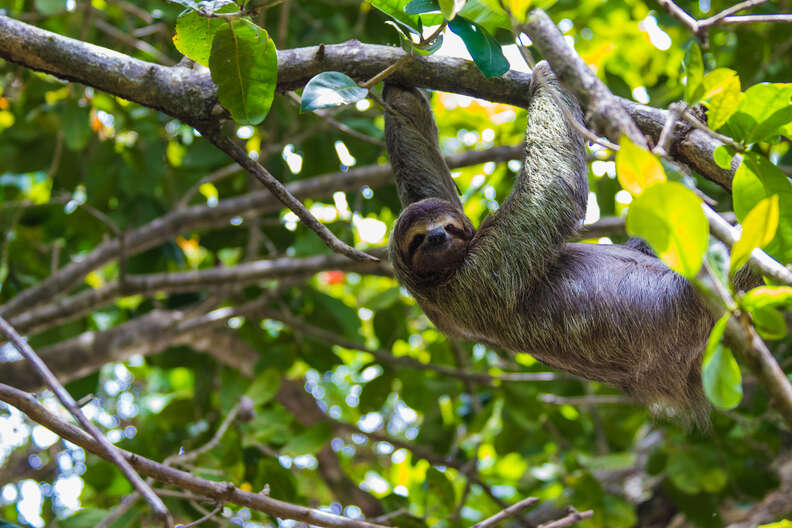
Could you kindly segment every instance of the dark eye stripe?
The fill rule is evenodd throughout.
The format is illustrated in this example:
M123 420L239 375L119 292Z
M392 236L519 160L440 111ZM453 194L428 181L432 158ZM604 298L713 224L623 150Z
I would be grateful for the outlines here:
M416 234L412 239L409 245L408 250L408 259L412 259L413 255L418 248L425 239L425 234Z
M464 237L464 231L458 228L452 224L448 224L447 226L446 224L445 230L454 235L460 237Z

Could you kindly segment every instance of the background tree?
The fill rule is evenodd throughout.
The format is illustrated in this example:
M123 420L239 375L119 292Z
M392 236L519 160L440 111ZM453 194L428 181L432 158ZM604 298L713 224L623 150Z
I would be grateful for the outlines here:
M566 526L581 521L591 526L750 526L778 521L792 511L792 393L785 307L792 301L792 194L790 168L792 43L787 2L558 2L291 0L232 2L4 0L0 24L0 327L8 338L0 368L0 518L31 525L120 527L166 523L350 526L489 526L502 519L519 526ZM519 165L529 74L508 69L500 46L516 68L544 56L588 112L591 197L584 236L592 242L623 241L627 231L644 236L665 261L696 282L715 315L726 314L716 326L705 358L704 383L714 407L711 430L688 430L657 420L613 389L551 371L524 353L508 359L481 344L446 341L394 281L381 249L400 207L384 154L379 88L384 77L431 90L442 143L469 216L478 223L507 196ZM771 284L742 295L730 291L727 276L747 262ZM68 396L16 352L41 359L77 401L80 428L47 387L69 404ZM475 62L436 53L442 41L470 53ZM104 433L85 431L89 419Z

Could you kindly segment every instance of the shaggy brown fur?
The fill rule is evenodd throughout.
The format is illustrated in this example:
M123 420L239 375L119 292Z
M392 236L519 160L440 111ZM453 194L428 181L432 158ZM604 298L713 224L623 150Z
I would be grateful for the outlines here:
M675 415L678 420L706 421L708 407L700 382L701 354L713 321L686 280L651 255L628 246L566 243L575 236L584 215L588 190L583 140L566 122L556 102L560 102L580 121L582 113L575 98L563 89L545 62L534 70L533 96L528 109L525 162L511 193L497 213L487 218L476 233L464 214L452 179L437 147L437 131L425 96L420 91L387 84L383 97L399 114L386 113L386 140L404 210L397 221L389 248L398 280L412 293L428 316L446 335L484 342L513 352L528 352L546 364L589 379L616 385L657 411ZM431 259L414 258L423 252L429 227L436 234ZM436 221L438 217L454 220L448 223L464 229L447 229L445 242Z

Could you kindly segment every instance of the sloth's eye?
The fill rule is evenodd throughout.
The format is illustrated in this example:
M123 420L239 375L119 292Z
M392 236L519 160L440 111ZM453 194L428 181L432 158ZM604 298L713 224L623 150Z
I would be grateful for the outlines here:
M449 233L458 237L463 237L464 233L460 228L455 225L451 223L450 223L445 226L445 230Z

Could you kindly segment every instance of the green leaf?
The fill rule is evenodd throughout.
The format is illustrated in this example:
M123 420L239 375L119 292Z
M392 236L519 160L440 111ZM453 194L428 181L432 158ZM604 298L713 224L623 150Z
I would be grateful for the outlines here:
M704 254L707 248L709 230L707 221L701 206L701 200L690 190L677 182L666 182L653 185L647 189L631 203L626 220L627 234L644 238L667 265L686 277L694 278L700 268Z
M730 147L726 145L720 145L716 147L713 153L713 158L716 164L721 168L727 170L731 169L731 164L735 154L734 150Z
M419 16L412 14L407 14L405 11L406 6L411 3L410 0L370 0L371 5L394 19L420 33L424 25L439 25L442 21L442 15L438 14L432 14Z
M730 350L722 345L721 341L726 325L732 314L727 312L715 324L708 339L702 364L702 379L705 392L710 401L717 407L724 409L731 409L737 406L742 398L741 372Z
M773 136L781 134L784 126L792 122L792 105L789 101L792 97L792 84L770 83L765 83L752 86L747 89L737 110L728 122L728 126L724 131L741 141L748 143L766 140Z
M666 176L662 166L656 156L632 142L627 136L623 135L620 140L619 147L615 160L618 179L623 188L635 196L642 194L647 188L657 183L666 182Z
M465 6L459 14L485 28L490 34L494 34L499 28L512 32L511 22L508 15L500 6L500 0L468 0ZM548 7L556 0L542 0L541 2L537 2L533 7ZM538 3L543 3L547 5L539 6Z
M463 7L465 6L466 0L438 0L441 12L446 20L452 20Z
M792 185L784 172L762 155L747 151L744 155L743 163L738 167L733 180L733 201L734 209L738 219L743 222L748 214L761 200L777 194L779 202L779 221L775 238L763 249L786 265L792 260Z
M506 4L508 8L517 21L522 23L526 21L527 12L533 5L533 0L507 0Z
M750 312L755 327L758 333L765 339L781 339L787 335L787 327L786 320L783 314L773 307L766 306L764 307L755 309Z
M308 81L302 93L301 102L301 111L305 112L323 108L332 107L355 103L367 97L368 90L357 85L355 81L345 74L335 71L321 72Z
M83 149L87 143L92 134L90 123L89 112L87 108L81 108L75 101L68 101L56 107L56 112L58 116L65 144L69 150L76 151Z
M750 311L755 309L769 306L776 307L792 304L792 287L788 286L761 286L751 290L744 295L742 299L742 305Z
M35 0L34 4L37 11L43 15L53 15L66 10L66 0Z
M430 506L430 511L431 515L440 517L449 515L454 509L456 498L453 485L449 479L444 473L433 467L427 468L426 479L424 485L428 497L435 503Z
M255 405L261 405L271 400L277 393L280 387L280 381L281 375L276 369L267 369L258 376L249 387L245 394L253 401Z
M742 224L742 231L740 239L734 244L731 254L730 270L733 274L747 263L753 249L764 247L775 237L779 219L779 205L778 194L760 201L746 216Z
M412 0L405 6L404 11L407 14L414 15L432 12L438 12L441 10L437 0Z
M461 16L457 16L449 22L449 28L463 40L467 49L480 71L487 77L497 77L509 70L509 64L502 52L500 44L481 26Z
M391 392L393 379L392 374L386 372L366 384L363 388L360 395L358 408L361 413L366 413L380 410L387 400Z
M238 19L224 25L215 33L209 63L212 79L218 87L218 100L231 114L234 120L241 124L259 124L268 114L273 100L277 77L277 54L275 46L265 30L245 19Z
M223 19L206 17L194 11L187 11L177 18L175 34L172 39L175 46L180 53L203 66L209 67L209 62L213 38L217 30L226 23ZM237 10L236 5L231 2L216 10L220 12L232 12Z
M330 439L332 435L332 426L328 423L320 423L309 428L290 439L287 443L281 450L282 454L293 457L298 456L317 453Z
M702 100L708 108L707 118L709 127L714 130L720 129L737 109L740 102L740 80L735 71L724 68L719 68L709 73L703 77L699 91L703 90Z
M700 86L702 81L704 68L702 56L700 48L697 42L693 41L686 51L683 63L683 68L686 75L685 100L690 106L699 102L693 99Z

